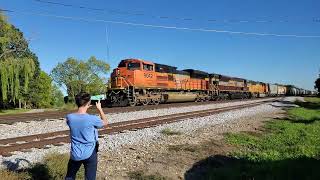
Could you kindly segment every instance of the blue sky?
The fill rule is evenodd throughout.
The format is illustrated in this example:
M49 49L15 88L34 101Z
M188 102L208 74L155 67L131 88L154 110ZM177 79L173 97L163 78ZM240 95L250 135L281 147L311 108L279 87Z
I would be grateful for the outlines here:
M59 6L50 4L40 3L34 0L0 0L0 8L17 11L21 13L6 13L10 22L22 30L27 38L31 39L30 47L38 56L43 70L49 73L58 62L62 62L69 57L75 57L81 59L86 59L93 55L108 62L114 68L122 58L138 58L179 67L180 69L191 68L266 82L293 84L303 88L312 89L320 67L320 38L306 38L263 36L245 35L155 28L96 22L87 22L23 14L22 12L42 13L55 15L129 22L170 26L251 32L305 35L315 35L320 36L320 21L315 23L314 19L320 19L320 1L314 0L270 0L266 1L248 0L244 1L234 0L219 1L205 0L194 1L172 0L161 0L156 1L144 0L129 1L121 0L114 1L108 0L50 0L58 2L88 7L118 10L132 13L137 12L147 14L142 16L130 15ZM227 22L223 20L248 20L251 22ZM152 16L169 16L173 18L161 19ZM175 17L192 18L192 20L181 20ZM273 21L265 23L255 22L260 20ZM107 44L106 27L108 31L109 39ZM107 45L111 56L107 57ZM213 18L218 21L206 21Z

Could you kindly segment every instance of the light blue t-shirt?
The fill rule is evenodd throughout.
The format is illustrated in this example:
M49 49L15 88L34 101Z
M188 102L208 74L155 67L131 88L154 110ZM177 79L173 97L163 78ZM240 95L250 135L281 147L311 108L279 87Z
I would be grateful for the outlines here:
M92 155L93 151L95 148L96 143L98 140L98 133L97 128L102 128L103 126L103 122L98 116L86 114L82 114L72 113L73 114L68 114L66 117L67 123L70 129L71 145L71 150L70 154L72 160L78 161L82 160L87 159Z

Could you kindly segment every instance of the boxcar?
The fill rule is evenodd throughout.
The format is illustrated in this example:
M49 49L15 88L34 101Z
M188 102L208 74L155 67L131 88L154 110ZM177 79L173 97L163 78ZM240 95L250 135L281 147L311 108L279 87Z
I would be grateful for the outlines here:
M269 86L269 96L278 96L278 85L274 84L268 84Z
M277 85L278 87L278 94L277 92L278 96L283 96L287 94L287 87L283 85Z

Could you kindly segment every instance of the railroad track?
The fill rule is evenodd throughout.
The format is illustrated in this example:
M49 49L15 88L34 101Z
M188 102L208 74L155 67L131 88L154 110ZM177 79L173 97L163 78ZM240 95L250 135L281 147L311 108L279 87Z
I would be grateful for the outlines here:
M250 103L242 105L238 105L221 108L210 109L206 110L196 111L161 116L121 122L113 123L109 124L108 127L99 130L99 134L102 135L118 133L157 126L163 124L171 123L188 119L208 116L219 113L224 112L246 108L252 107L263 104L268 102L272 102L274 100L266 100L258 102ZM25 152L30 151L31 148L39 148L37 149L45 148L49 148L48 146L52 145L57 146L62 145L70 142L69 131L68 130L62 131L41 134L4 139L0 139L0 155L5 156L11 156L16 151L20 151Z
M40 121L47 119L59 119L63 118L68 114L73 112L75 111L47 111L49 112L27 113L18 114L10 115L0 115L0 124L13 124L17 122L21 122ZM175 103L169 104L151 105L145 106L127 107L123 107L105 108L103 109L105 113L117 113L128 112L139 111L148 110L161 109L175 107L185 107L199 105L214 104L231 102L246 101L250 101L254 99L247 99L243 100L235 99L236 100L218 101L200 102L194 103L196 102ZM92 114L97 113L95 109L92 108L87 112ZM274 99L268 97L263 99Z

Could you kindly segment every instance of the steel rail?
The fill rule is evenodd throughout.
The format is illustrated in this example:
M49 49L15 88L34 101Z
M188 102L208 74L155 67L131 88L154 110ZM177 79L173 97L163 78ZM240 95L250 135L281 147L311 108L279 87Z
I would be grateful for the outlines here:
M244 102L253 100L255 99L247 99L243 100L235 99L234 100L220 101L198 102L173 103L171 104L150 105L146 106L126 107L121 107L105 108L103 109L105 113L114 113L131 112L136 111L151 110L168 108L177 107L184 107L200 105L213 104L225 103L230 102ZM67 114L75 112L73 111L48 111L46 112L29 113L25 113L10 115L0 115L0 124L12 124L18 122L40 121L47 119L59 119L64 118ZM88 113L92 113L94 114L97 112L93 109L89 109ZM274 99L270 97L266 98L264 99Z
M256 102L247 104L237 105L219 108L188 112L161 116L120 122L109 124L106 128L99 130L99 134L101 135L119 133L126 131L141 129L160 125L170 123L181 121L187 119L203 117L208 116L219 113L235 110L253 107L259 105L273 101L271 100L266 100L264 101ZM63 143L70 143L69 130L64 130L66 131L61 131L42 134L31 135L5 139L0 139L0 155L5 156L10 156L13 152L18 151L27 151L32 148L45 148L49 145L59 145Z

